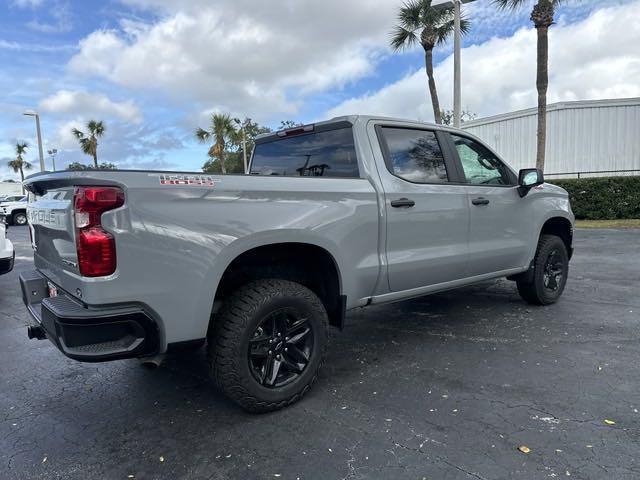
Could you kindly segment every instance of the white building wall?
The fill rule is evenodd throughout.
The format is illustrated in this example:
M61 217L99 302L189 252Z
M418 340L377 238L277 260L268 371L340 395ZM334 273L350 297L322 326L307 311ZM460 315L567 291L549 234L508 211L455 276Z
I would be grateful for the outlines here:
M22 193L21 183L6 182L2 181L4 182L0 182L0 196L9 195L18 195Z
M548 105L547 118L547 139L545 173L549 174L569 172L620 170L640 170L640 97L630 99L566 102ZM479 137L491 146L515 169L535 166L537 117L537 109L529 109L463 123L462 128Z

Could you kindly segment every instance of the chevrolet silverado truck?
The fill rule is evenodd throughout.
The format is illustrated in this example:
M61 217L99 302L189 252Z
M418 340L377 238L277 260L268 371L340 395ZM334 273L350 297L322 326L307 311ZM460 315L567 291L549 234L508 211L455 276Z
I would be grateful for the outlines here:
M326 351L329 326L342 328L348 310L412 298L501 277L513 279L523 300L540 306L556 302L565 287L571 255L574 217L565 190L544 182L541 170L525 169L516 174L492 149L464 131L416 122L366 116L349 116L263 135L257 138L246 175L134 171L71 171L35 174L24 182L31 195L27 209L36 270L20 274L24 302L35 320L28 330L30 338L48 338L69 358L90 362L154 356L206 343L212 379L226 395L249 411L272 411L301 399L315 381Z

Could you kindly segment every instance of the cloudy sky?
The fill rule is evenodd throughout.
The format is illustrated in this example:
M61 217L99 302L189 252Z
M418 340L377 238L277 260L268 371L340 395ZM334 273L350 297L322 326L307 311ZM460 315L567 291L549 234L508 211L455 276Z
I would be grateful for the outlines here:
M37 164L33 118L21 115L25 109L36 108L41 114L45 149L58 148L58 164L91 161L79 152L70 130L92 118L104 120L108 131L99 148L99 158L126 168L198 169L205 160L207 148L193 141L193 129L206 125L207 115L216 110L254 119L273 128L282 120L309 122L335 115L354 113L384 114L431 121L433 117L427 95L422 53L419 49L395 55L388 48L388 38L401 0L272 0L5 0L0 7L0 179L16 178L6 167L7 160L13 157L15 141L26 141L33 146L26 158ZM567 0L557 13L550 40L550 101L640 96L640 0ZM488 0L481 0L463 7L473 27L463 42L463 107L481 116L535 106L535 33L529 22L530 4L519 13L498 12ZM450 44L436 50L436 76L443 108L451 108L452 61Z

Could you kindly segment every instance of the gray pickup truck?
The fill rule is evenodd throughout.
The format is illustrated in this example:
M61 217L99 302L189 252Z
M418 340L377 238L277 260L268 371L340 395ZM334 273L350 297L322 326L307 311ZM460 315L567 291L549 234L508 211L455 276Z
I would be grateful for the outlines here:
M224 393L249 411L266 411L286 406L301 398L314 382L326 351L328 326L342 328L347 310L402 300L501 277L514 280L523 299L539 306L556 302L565 286L572 251L573 217L565 190L543 182L542 172L532 168L515 173L498 155L476 138L460 130L408 121L366 116L347 116L258 137L247 176L143 171L89 171L34 174L24 182L30 193L28 213L36 270L20 275L24 301L35 321L28 331L30 338L48 338L69 358L91 362L137 357L152 357L183 348L206 344L213 378Z

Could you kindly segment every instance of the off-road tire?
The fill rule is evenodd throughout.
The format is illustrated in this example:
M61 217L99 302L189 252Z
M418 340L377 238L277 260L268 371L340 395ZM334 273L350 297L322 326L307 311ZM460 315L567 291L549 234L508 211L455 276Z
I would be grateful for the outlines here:
M323 362L328 341L328 317L323 304L316 294L307 288L295 282L276 279L264 279L251 282L241 287L226 300L218 313L212 320L213 324L208 335L207 353L212 376L215 383L224 394L247 411L254 412L264 412L276 410L292 404L301 399L310 389L317 378L318 372ZM249 341L262 320L272 312L284 307L291 307L297 309L307 317L313 332L313 346L307 366L296 380L289 384L276 388L268 388L260 384L254 377L250 370L248 354Z
M542 235L538 244L534 261L534 269L532 281L521 280L517 280L517 288L520 295L526 302L536 305L548 305L556 302L563 292L567 280L569 259L566 245L560 237L553 235ZM545 287L544 281L545 267L550 256L555 251L562 261L562 277L556 290L553 291Z

